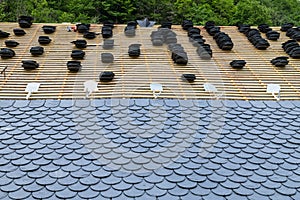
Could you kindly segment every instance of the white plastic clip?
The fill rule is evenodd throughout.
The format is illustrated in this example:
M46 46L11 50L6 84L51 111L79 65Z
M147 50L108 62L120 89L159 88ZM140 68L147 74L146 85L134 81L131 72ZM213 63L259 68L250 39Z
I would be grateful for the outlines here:
M218 90L217 89L213 84L209 83L204 83L204 85L203 85L206 92L214 93L213 94L217 99L221 96L218 95Z
M272 94L277 101L281 100L280 99L280 85L276 84L268 84L267 87L267 93L272 93ZM278 93L277 95L275 94Z
M151 91L152 90L154 98L156 99L161 93L163 90L163 88L161 84L157 83L151 83L150 86Z
M39 88L40 84L41 83L28 83L26 87L25 91L28 92L27 97L26 95L26 99L30 99L29 98L33 92L37 92Z
M84 84L84 90L86 93L86 98L90 98L88 97L90 96L92 92L94 92L98 91L98 85L97 87L98 83L96 81L92 80L87 80L89 81L85 81Z

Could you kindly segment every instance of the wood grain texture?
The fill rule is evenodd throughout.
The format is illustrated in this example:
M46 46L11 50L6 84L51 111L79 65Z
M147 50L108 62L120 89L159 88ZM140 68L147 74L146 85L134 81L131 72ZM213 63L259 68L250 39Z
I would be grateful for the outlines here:
M281 85L281 100L300 100L300 59L289 58L289 65L283 68L277 68L270 63L271 59L280 56L287 56L280 44L290 39L284 33L279 31L280 27L273 27L273 30L278 30L281 34L279 41L269 41L271 45L267 50L256 50L243 34L238 32L237 27L221 27L221 30L229 35L234 43L234 48L230 51L221 51L212 37L208 35L203 27L199 26L201 33L213 50L213 58L209 60L202 60L196 52L196 48L188 40L187 33L178 26L173 25L172 29L177 35L177 40L184 48L188 55L189 62L186 66L175 65L166 45L158 47L152 45L150 35L152 31L156 30L157 26L150 28L137 28L135 37L125 37L124 32L124 25L117 25L113 30L114 48L110 50L102 49L103 39L101 35L91 40L87 39L88 47L83 49L86 53L85 59L81 60L82 70L76 74L68 71L66 64L71 58L71 51L76 48L71 42L77 39L84 39L82 34L75 32L67 32L67 24L50 24L57 26L54 34L45 34L42 29L43 24L33 24L31 28L25 30L27 34L23 36L15 36L12 30L19 27L17 23L0 23L1 30L12 33L8 39L16 40L20 45L12 49L16 52L16 56L10 59L0 59L0 71L7 66L5 75L0 77L0 99L25 99L26 95L25 88L28 83L37 82L41 84L38 92L32 94L30 99L61 99L84 98L85 94L83 83L88 80L99 81L99 74L103 71L113 71L116 75L112 82L104 83L98 82L98 91L92 94L90 98L154 98L148 84L155 82L163 85L163 91L159 98L198 99L213 99L217 96L204 91L203 83L211 83L217 86L219 99L274 100L272 94L266 93L267 84L274 83ZM32 46L39 46L38 39L40 35L47 35L53 40L49 45L43 46L46 52L41 56L32 56L29 51ZM128 57L128 46L134 43L141 43L141 55L137 58ZM36 60L40 65L37 70L27 71L22 68L21 60ZM241 70L232 69L228 64L235 59L242 59L247 62L246 66ZM101 62L101 55L104 51L114 54L114 62L110 64ZM181 78L182 73L193 73L198 78L192 83L184 82ZM101 32L101 24L92 24L90 31ZM6 39L0 39L2 49Z

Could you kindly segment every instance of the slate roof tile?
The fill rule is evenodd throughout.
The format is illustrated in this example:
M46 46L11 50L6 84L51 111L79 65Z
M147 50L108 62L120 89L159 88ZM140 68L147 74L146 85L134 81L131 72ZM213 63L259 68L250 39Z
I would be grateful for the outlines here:
M79 190L78 195L80 198L87 199L100 198L100 193L99 191L95 191L90 188L86 189L88 190L80 191Z
M60 198L61 199L70 199L75 197L77 193L72 191L68 188L64 188L66 189L59 191L55 193L56 197Z
M135 198L140 197L146 192L144 190L140 190L135 188L136 187L132 187L130 190L125 190L123 193L129 198L133 198L131 199ZM155 193L154 188L152 191L148 190L146 191L148 195L149 194L151 196L152 196L152 192ZM155 195L155 196L160 194L158 193L156 194ZM161 191L160 192L162 191L158 189L157 191Z
M206 101L150 100L144 99L132 100L98 100L55 100L27 101L19 100L7 102L11 107L0 104L0 113L5 121L1 130L0 154L2 154L0 166L1 185L6 186L13 184L12 190L19 188L14 192L10 192L8 197L22 199L44 195L53 198L73 197L79 199L120 198L149 198L157 196L164 198L213 198L233 198L238 196L261 199L265 197L274 198L281 195L295 195L299 185L298 161L300 152L298 146L300 139L297 133L300 122L297 118L297 104L293 102L233 101ZM101 130L101 135L94 134L101 126L110 126ZM130 127L125 124L131 120L135 121ZM147 172L135 175L136 170ZM225 113L225 123L221 118ZM119 119L129 117L129 121ZM164 128L154 128L163 124ZM96 109L97 117L92 113ZM123 112L123 116L115 114ZM222 109L225 104L227 110ZM189 146L183 143L187 141Z

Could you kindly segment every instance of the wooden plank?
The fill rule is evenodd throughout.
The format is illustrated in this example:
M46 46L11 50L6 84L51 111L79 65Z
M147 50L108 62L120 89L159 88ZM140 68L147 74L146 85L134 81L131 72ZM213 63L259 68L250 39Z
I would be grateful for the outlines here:
M57 32L48 35L53 41L48 45L44 46L45 52L42 56L33 57L28 50L33 46L39 46L38 37L44 34L41 27L45 24L35 24L30 28L24 30L28 33L23 37L14 36L11 29L19 27L17 23L1 23L1 30L12 33L9 38L18 41L20 45L12 49L17 53L13 59L0 59L0 70L7 66L6 77L0 77L0 99L25 99L26 94L25 89L27 84L31 82L39 82L41 85L38 92L31 95L31 99L66 99L80 97L84 98L83 85L84 81L89 80L98 81L99 74L103 71L113 71L116 75L114 80L109 83L98 83L99 91L92 94L91 98L154 98L148 84L152 82L158 82L163 85L164 90L160 97L165 98L194 99L207 99L216 98L214 95L204 91L203 84L208 82L216 85L219 91L224 94L219 98L227 99L260 100L275 100L271 94L266 93L267 84L274 83L281 85L281 99L286 100L300 99L300 59L290 59L289 65L283 68L277 68L271 65L270 60L278 56L287 56L280 44L290 39L282 32L279 41L270 41L271 46L266 50L258 50L254 48L243 34L238 32L236 27L221 27L221 30L229 34L235 45L231 51L221 51L212 37L208 35L204 28L200 25L201 33L213 50L213 58L209 60L201 60L196 52L196 48L189 41L186 31L182 30L180 26L173 26L173 30L177 35L177 40L184 48L188 55L189 61L186 66L175 65L171 58L171 53L166 45L158 47L151 44L150 33L158 28L137 28L135 37L125 37L124 32L125 25L115 25L113 38L115 45L113 49L109 50L102 49L103 39L100 35L92 40L87 40L88 47L83 49L86 53L85 59L81 60L82 70L77 73L70 73L67 69L66 63L71 59L70 55L72 50L76 49L71 42L77 39L84 39L80 33L66 31L66 24L49 24L56 26ZM140 58L133 59L128 56L128 46L134 43L142 44ZM21 66L21 60L37 60L40 65L38 69L26 72ZM232 69L228 64L235 59L244 59L248 64L241 70ZM102 63L100 57L103 52L111 52L114 56L114 62L110 64ZM192 83L184 82L181 78L182 73L193 73L198 78ZM100 32L102 25L98 24L92 24L91 31ZM5 39L0 39L3 49ZM280 27L274 27L278 32Z

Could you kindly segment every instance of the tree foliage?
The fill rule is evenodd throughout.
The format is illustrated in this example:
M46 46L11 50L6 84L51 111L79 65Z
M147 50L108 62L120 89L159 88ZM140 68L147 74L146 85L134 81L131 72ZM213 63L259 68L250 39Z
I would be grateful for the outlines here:
M180 24L183 19L191 19L195 24L202 25L207 21L214 21L220 25L234 25L237 23L246 23L252 25L257 25L262 23L266 23L274 26L289 22L293 22L297 25L300 21L300 15L298 14L300 7L300 0L168 0L100 0L13 0L0 0L0 21L13 22L17 20L18 16L23 15L28 15L33 16L36 22L49 22L56 23L67 22L100 23L106 20L110 20L116 23L126 23L132 20L141 19L146 17L159 23L163 21L171 21L175 24Z

